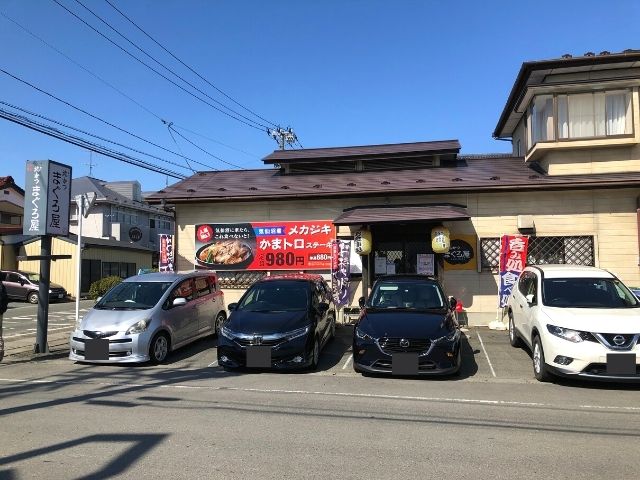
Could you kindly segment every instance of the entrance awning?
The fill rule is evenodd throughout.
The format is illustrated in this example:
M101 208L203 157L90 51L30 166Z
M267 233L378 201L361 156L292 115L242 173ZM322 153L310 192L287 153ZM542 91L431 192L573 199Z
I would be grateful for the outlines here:
M455 205L389 205L387 206L370 206L354 207L346 209L334 221L335 225L375 224L392 223L408 223L427 222L449 220L469 220L470 216L464 207Z

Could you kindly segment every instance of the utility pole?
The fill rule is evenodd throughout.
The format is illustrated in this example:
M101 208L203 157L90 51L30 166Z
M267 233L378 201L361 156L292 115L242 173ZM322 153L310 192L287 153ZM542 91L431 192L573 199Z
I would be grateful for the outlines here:
M267 129L268 135L275 139L279 146L280 150L285 150L286 144L293 145L297 140L297 136L291 127L284 129L279 127L272 129Z
M90 160L88 164L84 164L89 166L89 177L93 176L92 175L93 167L98 165L93 163L92 156L93 152L91 150L90 152Z

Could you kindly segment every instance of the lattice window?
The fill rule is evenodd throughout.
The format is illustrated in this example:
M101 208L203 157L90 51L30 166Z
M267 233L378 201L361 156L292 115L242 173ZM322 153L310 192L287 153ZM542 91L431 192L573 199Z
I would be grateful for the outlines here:
M255 282L266 276L266 272L262 271L245 271L233 272L217 272L217 274L221 288L236 288L241 289L250 287Z
M540 237L530 236L527 259L528 265L543 264L569 264L591 266L595 266L594 243L594 236L558 236ZM480 242L481 265L483 270L497 270L499 266L500 238L482 238Z

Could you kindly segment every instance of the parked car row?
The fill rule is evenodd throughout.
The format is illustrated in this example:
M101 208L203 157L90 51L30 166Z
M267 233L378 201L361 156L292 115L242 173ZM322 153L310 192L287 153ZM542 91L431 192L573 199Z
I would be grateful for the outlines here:
M329 287L320 275L289 274L266 277L254 283L237 302L225 307L224 297L215 273L194 271L186 274L154 273L131 277L107 292L81 320L71 336L71 360L94 362L162 362L171 351L204 336L216 334L218 338L217 355L219 365L228 370L243 368L268 368L278 370L317 367L322 350L336 333L336 311ZM640 300L612 273L597 268L565 265L543 265L525 267L505 307L509 323L509 341L514 348L526 345L531 351L534 374L539 381L548 381L555 375L605 380L640 380ZM457 299L446 296L440 283L434 278L421 275L387 275L377 279L367 300L360 299L361 312L354 328L352 343L353 367L356 372L399 375L454 375L460 372L462 361L460 328L455 313Z

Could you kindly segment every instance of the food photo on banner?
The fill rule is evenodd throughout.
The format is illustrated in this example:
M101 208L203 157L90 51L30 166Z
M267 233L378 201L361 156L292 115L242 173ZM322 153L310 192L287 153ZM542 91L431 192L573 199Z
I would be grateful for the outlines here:
M335 228L329 219L314 221L280 221L216 224L199 224L195 226L195 263L197 268L226 271L241 270L329 270L331 266L331 244L335 237Z
M506 306L508 298L522 271L526 265L529 236L511 235L502 235L501 240L499 267L500 276L499 307L502 308Z
M349 290L351 267L350 262L351 242L343 240L336 240L332 242L332 263L331 267L332 281L332 291L334 302L337 307L341 307L349 303Z
M160 272L174 272L174 258L173 239L173 235L165 234L160 234L160 242L159 263L158 268Z

